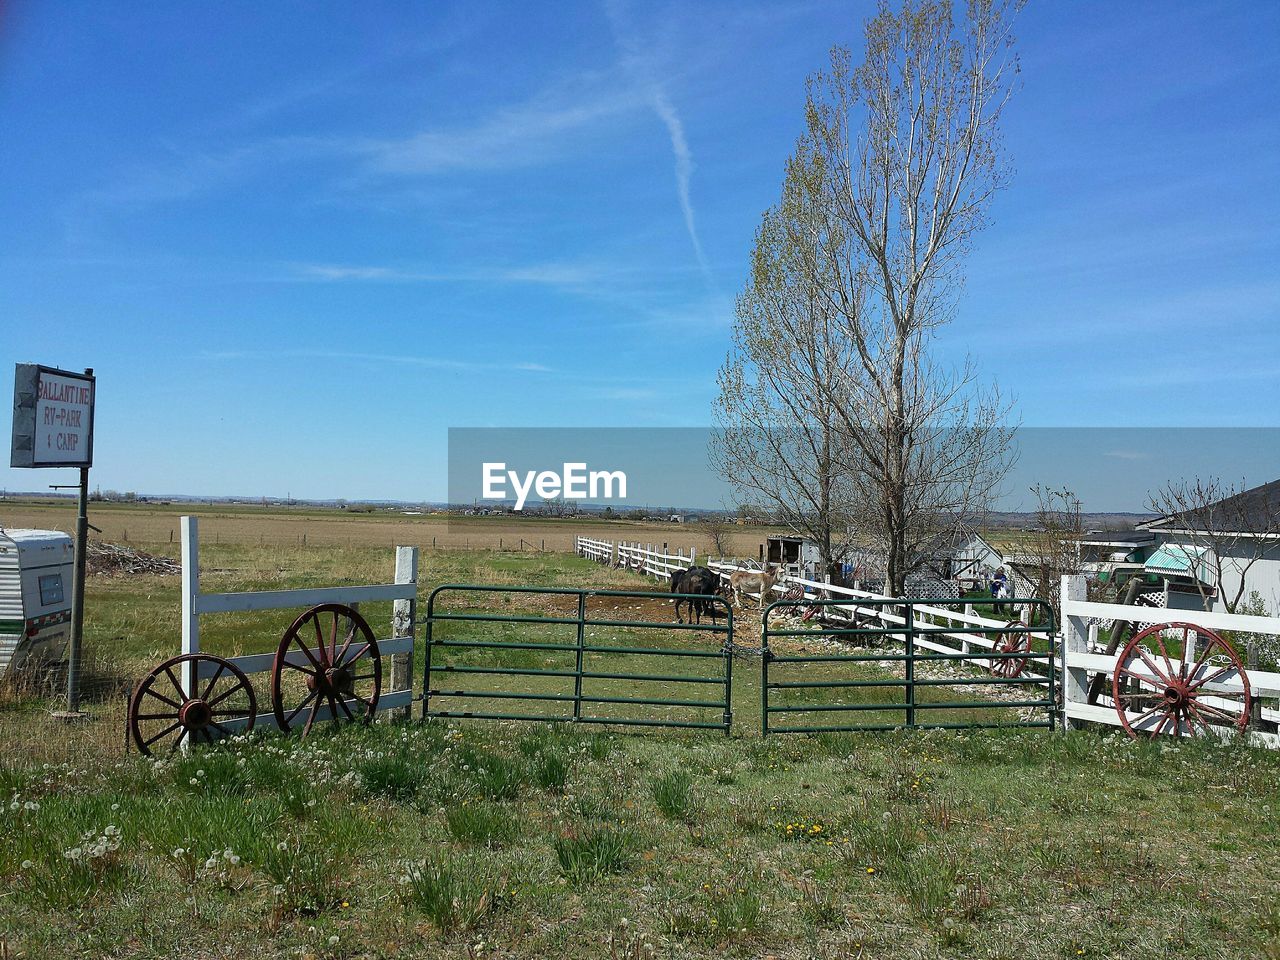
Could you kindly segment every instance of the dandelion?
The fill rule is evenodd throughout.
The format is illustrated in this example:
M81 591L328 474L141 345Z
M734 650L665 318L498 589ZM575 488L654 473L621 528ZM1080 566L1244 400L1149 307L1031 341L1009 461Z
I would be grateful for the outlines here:
M876 869L870 866L866 868L866 873L869 875L876 874Z

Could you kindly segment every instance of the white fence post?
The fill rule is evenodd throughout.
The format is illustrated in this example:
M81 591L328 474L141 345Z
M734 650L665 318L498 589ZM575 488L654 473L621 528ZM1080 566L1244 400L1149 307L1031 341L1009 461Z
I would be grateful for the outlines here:
M181 575L182 655L198 654L200 650L200 628L196 602L200 591L199 582L199 542L197 517L183 515L180 519L181 539ZM194 664L188 663L183 666L181 678L186 695L193 698L197 695L197 670Z
M1061 582L1061 597L1064 614L1060 674L1062 686L1062 721L1064 730L1079 729L1083 724L1070 718L1070 707L1072 703L1083 703L1087 702L1088 671L1072 665L1071 655L1087 653L1089 633L1088 625L1083 618L1073 614L1066 614L1067 602L1087 600L1087 587L1084 575L1063 575Z
M393 638L405 637L412 638L416 636L416 615L417 603L416 594L413 598L394 600L393 617ZM416 584L418 577L418 548L413 546L397 546L394 582L398 584ZM396 654L392 657L392 690L413 689L413 656L412 648L408 652ZM403 718L409 718L410 706L407 704L394 713Z

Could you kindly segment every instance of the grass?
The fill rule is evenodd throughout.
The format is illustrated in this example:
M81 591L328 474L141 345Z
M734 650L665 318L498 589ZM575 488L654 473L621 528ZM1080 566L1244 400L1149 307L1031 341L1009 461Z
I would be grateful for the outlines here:
M1280 757L1230 744L1147 745L1090 733L911 733L742 740L704 734L577 733L531 725L482 723L380 725L302 741L262 737L232 742L173 760L116 759L3 768L11 809L0 823L0 935L15 957L233 955L248 942L265 957L300 951L331 957L463 956L478 937L512 957L593 957L626 918L630 940L676 956L1012 956L1258 956L1277 946L1270 885L1280 862ZM550 749L567 759L563 792L544 789L531 777L501 778L505 800L486 799L481 770L523 770ZM64 853L88 846L101 854L73 865Z
M468 720L383 724L298 739L257 735L165 760L124 754L121 733L123 690L152 663L176 652L179 631L176 578L91 579L86 654L96 681L88 698L92 719L72 727L52 721L41 686L7 692L0 714L0 957L221 957L228 956L342 958L479 957L857 957L1280 957L1280 915L1274 906L1274 878L1280 870L1280 756L1232 744L1136 743L1115 735L1027 731L758 737L759 661L735 662L732 738L715 731L630 730ZM222 590L386 581L397 524L379 518L386 543L274 545L205 536L205 588ZM648 586L636 577L563 556L436 551L423 553L422 581ZM205 618L206 648L224 654L270 651L288 618L279 612ZM714 685L597 680L585 686L596 695L707 699ZM595 627L592 643L682 649L710 647L714 637ZM551 652L466 650L453 663L563 669L567 659ZM888 676L889 666L794 666L787 680ZM673 668L670 657L602 654L593 663L658 675ZM472 609L531 610L555 616L557 600L471 599ZM568 627L500 625L489 636L554 640ZM530 678L526 689L562 694L572 678ZM706 717L717 710L653 707L651 716ZM441 624L444 637L479 637L482 625ZM807 693L819 702L856 702L856 691ZM686 676L721 667L712 659L677 666ZM387 624L389 605L367 605L370 623ZM746 615L738 642L748 642L756 621Z

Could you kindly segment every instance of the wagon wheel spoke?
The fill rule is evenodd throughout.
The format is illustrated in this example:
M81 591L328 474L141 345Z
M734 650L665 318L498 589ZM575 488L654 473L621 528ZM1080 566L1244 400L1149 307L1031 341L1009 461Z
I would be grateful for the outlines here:
M1139 657L1149 668L1158 680L1166 686L1172 683L1171 675L1175 672L1170 668L1168 674L1161 671L1156 663L1142 646L1136 646L1135 651ZM1168 662L1167 656L1165 661Z
M342 695L338 695L335 699L336 703L346 715L349 721L355 722L355 718ZM336 709L334 714L336 722Z
M356 632L356 627L355 623L349 621L349 628L346 633L343 645L336 655L333 662L335 666L342 664L345 656L350 648Z
M1139 726L1149 718L1160 710L1163 705L1162 701L1157 701L1156 703L1131 722L1135 727Z
M227 700L239 690L243 688L239 685L226 690L221 693L214 699L207 701L207 706L212 707Z
M171 665L165 665L163 671L168 678L181 699L184 701L187 699L187 693L180 682L173 673Z
M1159 682L1159 677L1152 677L1151 675L1138 673L1127 667L1119 667L1117 672L1126 676L1130 677L1141 684L1145 684L1154 688L1159 687L1167 686L1167 683Z
M1193 680L1190 685L1189 689L1193 691L1197 691L1205 685L1216 681L1226 675L1237 671L1235 665L1228 665L1219 669L1214 673L1197 680Z
M1187 674L1187 679L1191 679L1195 677L1198 671L1207 664L1214 651L1218 645L1216 638L1206 643L1203 651ZM1184 665L1187 662L1184 656ZM1184 653L1186 648L1184 643Z
M143 691L144 695L149 695L176 709L180 709L181 703L172 700L156 692L152 686L148 685Z
M144 746L149 747L154 743L181 727L181 722L176 720L172 724L164 729L159 733L144 741Z
M319 661L315 661L314 657L312 658L318 670L323 670L328 664L326 646L320 622L319 615L312 616L312 622L316 636L316 651L320 657Z
M1239 721L1239 716L1215 705L1208 704L1198 700L1193 699L1188 701L1188 706L1199 714L1217 718L1229 725L1236 725Z
M295 707L285 720L284 726L287 728L297 716L307 705L312 699L318 696L318 691L313 690Z
M1176 715L1166 710L1159 723L1150 733L1150 738L1154 740L1164 729L1171 719L1176 722Z
M282 665L291 669L297 670L314 676L324 671L325 667L300 636L295 634L289 638L289 643L285 646L291 646L295 644L315 669L310 671L303 665L285 659Z
M207 684L204 690L200 695L200 699L207 701L216 684L221 677L225 670L225 664L220 663Z
M370 652L370 645L366 643L344 666L350 667L363 657Z
M303 731L304 739L310 732L316 719L321 703L321 698L317 696Z

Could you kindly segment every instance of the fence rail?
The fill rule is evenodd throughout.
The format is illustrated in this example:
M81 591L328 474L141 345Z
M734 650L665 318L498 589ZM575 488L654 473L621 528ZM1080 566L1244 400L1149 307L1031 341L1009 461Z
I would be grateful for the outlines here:
M776 655L770 642L775 638L813 638L812 629L774 629L769 622L774 612L802 606L833 610L845 605L840 599L778 600L769 604L762 613L761 734L871 731L907 728L964 729L987 727L1027 727L1055 729L1058 704L1053 646L1041 651L1030 650L1030 628L1009 623L998 629L1000 637L1013 641L1011 650L987 652L985 659L997 676L917 678L917 664L969 662L968 654L948 651L925 638L949 634L949 628L922 626L914 611L917 602L885 598L863 601L863 608L877 609L880 626L870 627L855 619L854 626L823 629L827 635L864 641L880 639L897 640L903 644L904 654L862 653ZM888 661L903 664L903 679L868 679L859 676L838 680L776 680L777 665L840 664L882 664ZM1039 697L1020 699L919 700L916 688L983 684L1028 683L1043 690ZM938 710L992 711L1001 709L1032 709L1044 711L1044 719L1019 719L1009 722L921 720L920 713ZM776 715L859 714L865 712L898 715L892 722L861 723L849 721L778 726L771 718ZM847 693L898 688L904 692L902 701L829 701L812 699L820 692L841 691ZM779 705L771 701L771 691L809 695L810 700ZM1023 674L1026 662L1043 663L1045 674L1028 680ZM1042 601L1026 601L1042 609L1052 632L1052 609ZM946 601L920 601L923 608ZM935 652L920 653L918 649L926 645ZM891 614L889 609L905 609L903 614Z
M1280 618L1104 603L1088 601L1084 576L1065 576L1062 581L1063 641L1060 646L1060 669L1063 680L1062 714L1064 727L1077 727L1086 722L1123 727L1125 720L1143 730L1143 715L1128 710L1123 721L1110 694L1109 682L1121 664L1120 653L1109 654L1098 641L1098 621L1182 622L1209 630L1242 634L1280 635ZM1246 735L1253 743L1270 748L1280 748L1280 734L1256 727L1280 724L1280 673L1251 669L1244 669L1252 696L1257 702L1253 725ZM1245 686L1235 670L1216 681L1198 684L1210 706L1222 711L1239 711L1240 703L1230 698L1240 697ZM1166 665L1171 674L1183 672L1184 662L1175 656ZM1155 679L1140 666L1134 672L1140 679ZM1098 690L1097 678L1103 678L1102 691L1090 699L1091 688ZM1225 737L1230 729L1226 725L1210 727Z
M510 587L447 583L434 589L428 598L425 625L425 659L422 717L469 718L714 729L731 732L733 610L721 599L696 595L545 587ZM588 616L588 598L652 599L656 596L665 601L675 599L717 603L724 609L724 624L681 624ZM451 593L483 594L509 597L521 595L551 596L574 600L576 610L573 616L473 613L437 609L440 598ZM587 627L601 627L695 631L725 636L718 650L588 643ZM573 643L440 637L436 626L445 623L549 625L575 627ZM716 675L587 668L587 657L604 655L614 658L657 657L666 665L668 660L719 661L723 669ZM573 667L517 666L489 663L473 664L441 663L435 652L462 651L534 652L548 656L551 663L557 655L573 654ZM625 696L587 690L584 685L588 682L719 686L718 698L666 696ZM572 684L572 690L498 690L443 686L443 678L455 676L545 678ZM719 712L715 720L644 716L609 716L584 711L584 705L672 708ZM571 712L551 713L511 712L481 705L480 709L432 708L432 701L517 701L527 704L559 703L571 707Z
M365 602L395 601L391 638L377 639L378 654L392 657L391 690L379 695L378 710L407 709L413 699L412 674L418 555L416 547L397 547L394 584L252 592L205 593L200 590L198 520L193 516L181 516L182 654L201 653L201 617L206 615L273 610L298 610L324 603L341 603L352 606ZM181 682L186 697L197 697L198 681L213 676L218 669L214 664L189 661L183 664ZM263 653L224 658L249 676L271 671L277 654ZM279 728L274 711L269 710L254 716L254 728ZM221 725L234 731L247 725L247 718L226 718ZM316 722L331 719L331 708L326 704L316 711ZM287 662L302 664L301 652L286 655ZM354 712L363 708L354 700L346 700L346 707Z

